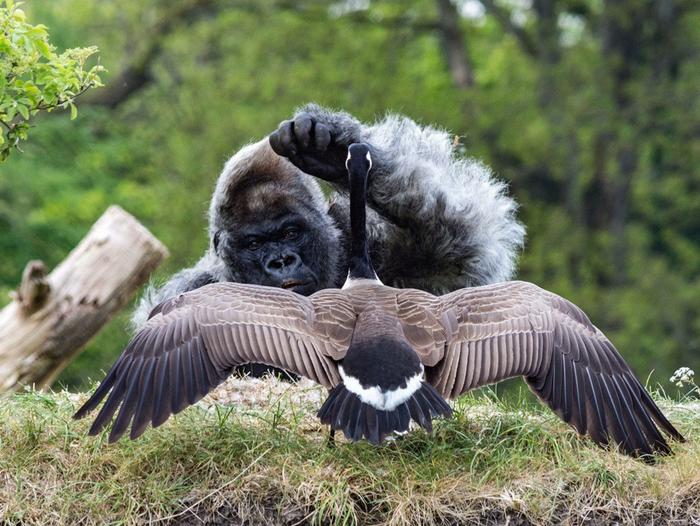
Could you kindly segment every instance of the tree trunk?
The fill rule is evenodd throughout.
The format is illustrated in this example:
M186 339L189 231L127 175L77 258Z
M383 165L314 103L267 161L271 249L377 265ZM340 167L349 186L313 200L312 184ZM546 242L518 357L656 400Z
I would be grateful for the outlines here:
M0 312L0 392L17 390L23 386L34 384L42 389L48 387L58 374L80 351L83 347L132 297L138 288L167 255L167 249L142 225L120 207L111 206L95 224L82 241L50 275L46 276L41 262L30 262L25 271L22 283L12 302Z
M466 50L466 40L462 31L459 25L460 17L458 12L451 0L437 0L437 4L439 16L438 29L449 69L454 84L457 88L464 89L471 87L474 82L474 75L471 63Z

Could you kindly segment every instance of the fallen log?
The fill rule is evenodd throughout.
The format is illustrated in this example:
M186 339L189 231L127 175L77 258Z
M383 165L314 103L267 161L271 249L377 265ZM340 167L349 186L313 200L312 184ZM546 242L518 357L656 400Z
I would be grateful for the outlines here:
M81 350L84 346L131 298L152 272L168 254L166 247L132 216L117 206L110 206L67 258L47 276L44 265L39 261L31 261L25 269L19 289L13 295L13 301L0 312L0 392L17 390L26 385L48 388L56 377Z

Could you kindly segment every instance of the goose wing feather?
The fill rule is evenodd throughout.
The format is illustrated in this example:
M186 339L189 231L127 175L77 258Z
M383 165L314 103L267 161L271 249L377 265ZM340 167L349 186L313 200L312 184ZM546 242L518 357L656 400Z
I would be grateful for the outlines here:
M456 335L458 324L454 309L444 309L441 298L426 292L415 289L402 289L395 292L396 310L404 335L421 359L422 363L427 367L432 367L439 363L444 357L445 343Z
M583 311L567 300L527 282L508 282L499 284L460 290L441 297L435 312L445 320L445 312L452 312L457 321L457 329L445 340L444 358L434 367L428 369L429 380L443 396L454 398L468 390L517 376L523 376L532 391L564 420L572 425L582 434L588 434L601 445L613 440L628 454L639 455L669 451L669 447L658 428L679 440L684 439L661 412L612 343L590 321Z
M110 442L118 440L131 424L131 439L135 438L144 432L148 424L160 425L171 415L196 402L227 377L235 366L251 362L272 365L308 378L329 388L340 382L334 359L342 358L352 332L354 313L343 296L334 291L322 291L308 298L280 289L232 283L216 283L169 299L156 307L144 328L135 335L89 400L78 411L74 417L81 418L97 407L103 399L107 399L90 429L92 435L106 427L119 410L109 437Z

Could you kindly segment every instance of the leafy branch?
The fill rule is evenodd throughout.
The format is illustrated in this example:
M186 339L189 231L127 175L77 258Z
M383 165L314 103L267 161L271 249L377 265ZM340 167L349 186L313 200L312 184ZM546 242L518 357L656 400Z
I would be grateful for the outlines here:
M105 70L101 65L95 65L86 69L87 60L98 52L97 47L73 48L57 55L55 46L50 44L46 26L28 24L24 11L13 0L0 0L0 54L3 58L0 64L0 162L4 161L14 148L19 150L20 141L27 139L32 117L40 111L50 112L57 109L70 109L72 120L78 115L75 99L92 87L102 86L99 74Z

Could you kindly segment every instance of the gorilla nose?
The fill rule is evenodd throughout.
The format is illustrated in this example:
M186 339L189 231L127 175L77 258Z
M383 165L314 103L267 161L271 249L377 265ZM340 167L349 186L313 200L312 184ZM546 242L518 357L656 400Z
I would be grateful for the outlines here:
M285 254L273 257L268 260L265 266L267 273L273 276L282 278L287 276L297 270L301 265L301 258L296 254Z

